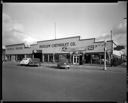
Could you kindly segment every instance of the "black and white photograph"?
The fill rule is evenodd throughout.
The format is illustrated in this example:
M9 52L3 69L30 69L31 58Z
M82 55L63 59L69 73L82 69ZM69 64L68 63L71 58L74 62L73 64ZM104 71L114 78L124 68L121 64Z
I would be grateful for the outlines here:
M2 101L70 101L101 102L108 102L127 103L127 93L128 89L127 80L127 34L127 1L117 1L119 2L103 3L105 2L97 3L70 3L56 3L47 3L49 2L43 3L36 3L32 2L28 3L22 2L23 3L13 2L2 2Z

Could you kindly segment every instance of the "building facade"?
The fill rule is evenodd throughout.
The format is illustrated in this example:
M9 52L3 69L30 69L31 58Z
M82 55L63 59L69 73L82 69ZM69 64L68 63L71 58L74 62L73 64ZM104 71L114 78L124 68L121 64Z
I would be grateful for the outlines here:
M6 55L5 49L2 49L2 61L6 61L7 60Z
M105 45L104 41L95 42L95 38L85 39L80 39L80 36L76 36L74 37L64 38L51 40L39 41L37 41L37 44L33 44L29 46L31 47L26 47L24 43L11 45L6 45L6 55L8 59L9 60L13 61L17 61L23 59L24 57L39 58L43 62L58 62L59 60L59 55L65 55L67 59L68 59L70 63L75 64L79 64L79 62L86 63L99 63L102 61L100 60L104 58L104 49ZM110 40L106 42L106 51L107 59L110 60L111 55L113 51L113 41Z

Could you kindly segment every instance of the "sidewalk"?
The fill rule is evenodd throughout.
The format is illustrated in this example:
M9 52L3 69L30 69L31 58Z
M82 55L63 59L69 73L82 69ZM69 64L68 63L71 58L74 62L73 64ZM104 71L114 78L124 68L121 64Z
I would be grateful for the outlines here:
M71 65L70 69L73 70L87 70L98 71L96 70L100 71L104 71L104 65L103 64L99 65L101 64L90 64L76 65L71 64L70 67ZM110 67L110 66L105 67L108 69L105 71L116 72L121 72L126 73L126 70L127 66L122 64L122 65ZM41 63L41 66L48 67L53 67L51 66L56 67L57 67L57 63L49 63L43 62L45 63ZM10 61L6 61L6 62L2 64L7 64L5 63L10 64L14 64L15 65L19 63L19 62Z
M70 69L75 69L88 70L104 70L104 65L103 64L99 65L101 64L87 64L79 65L75 65L71 64L70 67L71 65ZM107 66L106 69L107 67L107 71L120 72L126 72L126 66L118 65L120 66L111 66L113 67ZM41 63L42 66L57 66L57 63Z

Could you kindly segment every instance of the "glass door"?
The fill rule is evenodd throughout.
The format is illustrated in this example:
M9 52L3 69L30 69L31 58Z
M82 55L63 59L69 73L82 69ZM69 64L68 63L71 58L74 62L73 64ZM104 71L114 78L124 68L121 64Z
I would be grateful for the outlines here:
M73 58L73 64L79 64L79 56L74 55Z

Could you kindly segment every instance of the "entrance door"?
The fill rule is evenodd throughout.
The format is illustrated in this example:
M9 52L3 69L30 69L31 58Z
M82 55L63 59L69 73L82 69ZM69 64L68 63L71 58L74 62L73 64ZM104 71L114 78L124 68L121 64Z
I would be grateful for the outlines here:
M42 60L42 53L34 53L34 58L39 58L41 62Z
M39 58L42 63L42 50L33 50L34 59L35 58Z
M74 55L73 58L73 64L79 64L79 56Z

